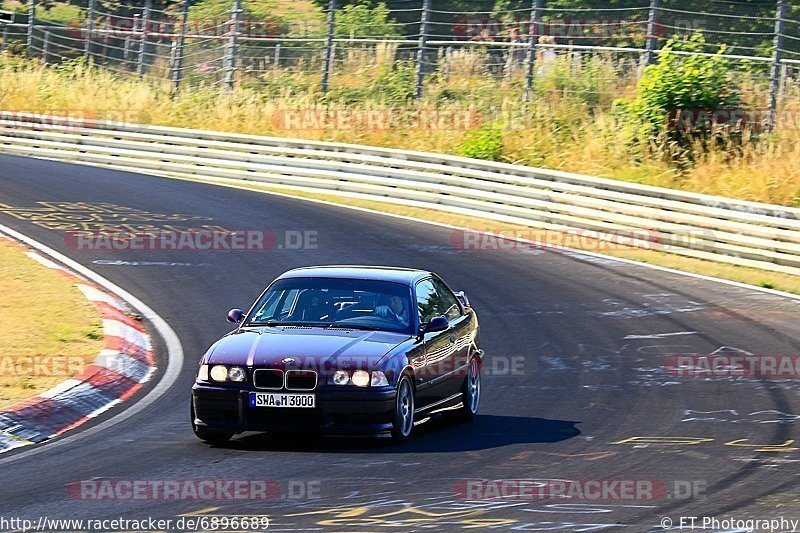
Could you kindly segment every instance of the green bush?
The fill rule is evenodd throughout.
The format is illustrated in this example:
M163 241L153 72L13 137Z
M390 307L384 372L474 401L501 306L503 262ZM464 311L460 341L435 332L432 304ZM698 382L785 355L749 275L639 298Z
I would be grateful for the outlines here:
M384 94L387 101L397 103L401 103L412 99L414 95L414 86L416 79L416 68L413 61L402 61L395 64L393 68L385 68L373 83L376 93Z
M399 27L390 17L390 12L384 3L379 3L372 9L370 0L361 0L356 3L344 6L336 15L335 36L341 38L357 37L366 38L371 37L388 39L400 37Z
M460 147L460 154L466 157L486 160L491 161L503 161L504 142L501 130L493 126L484 126L479 129L469 132Z
M617 100L616 105L621 117L638 130L634 138L639 141L653 140L666 131L666 140L671 143L677 142L685 147L698 136L706 136L707 132L703 130L691 132L681 131L677 128L666 129L669 114L681 110L704 111L738 109L741 104L741 94L731 75L729 60L722 55L727 51L724 45L714 55L700 55L704 50L705 40L701 34L696 34L685 40L671 39L665 46L656 63L644 69L642 77L637 86L638 96L632 101ZM675 52L691 52L696 53L691 55L676 54Z

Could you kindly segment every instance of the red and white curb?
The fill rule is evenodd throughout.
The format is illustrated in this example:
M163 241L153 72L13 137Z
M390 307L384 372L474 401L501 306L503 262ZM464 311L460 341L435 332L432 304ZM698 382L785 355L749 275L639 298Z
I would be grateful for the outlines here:
M136 393L154 374L155 364L150 338L139 320L133 317L127 304L100 286L16 241L0 235L2 241L12 243L41 264L56 271L75 285L96 306L102 317L104 348L95 360L71 378L34 397L7 408L0 409L0 452L48 440L80 425L104 412Z

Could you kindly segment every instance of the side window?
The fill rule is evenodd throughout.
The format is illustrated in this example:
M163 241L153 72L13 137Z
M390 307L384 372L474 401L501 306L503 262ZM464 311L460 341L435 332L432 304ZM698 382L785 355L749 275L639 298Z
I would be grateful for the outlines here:
M431 318L443 314L442 303L432 280L424 280L416 285L416 298L418 311L421 323L429 322Z
M461 309L455 296L443 283L438 280L434 280L433 283L437 291L439 298L442 303L442 309L441 314L445 315L450 321L461 316Z

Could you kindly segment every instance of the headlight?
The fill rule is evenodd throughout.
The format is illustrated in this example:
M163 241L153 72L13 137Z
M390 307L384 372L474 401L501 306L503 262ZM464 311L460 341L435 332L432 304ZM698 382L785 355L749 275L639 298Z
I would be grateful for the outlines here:
M228 370L228 380L235 382L243 382L246 376L245 371L242 367L229 367Z
M228 367L224 365L215 365L211 367L209 372L207 365L202 365L206 368L205 372L202 367L198 377L199 379L208 380L209 374L213 381L220 382L224 382L228 381L235 382L242 382L246 380L246 372L244 368L236 366ZM203 379L203 374L206 377Z
M209 366L207 365L201 365L197 377L198 381L208 381L209 379Z
M353 384L360 387L364 387L369 385L370 381L370 376L369 372L362 370L358 370L353 373L351 379Z
M339 370L333 373L333 383L336 385L346 385L349 381L350 378L348 372L341 370Z
M384 372L378 371L373 371L371 378L371 386L380 386L389 384Z
M227 380L228 374L228 368L222 365L216 365L211 368L210 372L210 376L214 381L223 382Z

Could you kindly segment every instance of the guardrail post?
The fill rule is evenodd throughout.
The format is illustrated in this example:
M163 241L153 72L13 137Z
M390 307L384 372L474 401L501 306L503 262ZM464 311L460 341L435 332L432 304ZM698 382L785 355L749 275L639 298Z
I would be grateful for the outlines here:
M138 55L136 45L136 36L140 30L141 15L137 13L133 15L132 34L126 37L126 41L127 51L126 49L125 54L126 60L129 54L134 60Z
M658 23L658 11L660 7L660 0L650 0L650 8L648 18L646 50L646 65L652 64L653 62L656 43L657 38L656 33L656 26Z
M535 70L536 48L540 34L540 29L543 0L532 0L529 33L529 41L525 87L523 94L523 101L526 102L530 101L531 94Z
M96 0L89 0L87 11L86 29L87 31L84 43L84 58L88 63L91 58L92 40L94 29L94 14L96 6Z
M100 55L101 59L108 59L108 39L109 41L108 33L105 33L102 38L102 42L100 50Z
M224 83L227 90L229 91L233 89L235 80L235 73L237 69L236 63L237 55L237 47L239 31L239 26L240 14L242 10L241 5L241 0L233 0L233 5L231 9L231 18L229 24L229 37L226 45L223 63L225 66L225 76Z
M0 52L4 52L6 49L8 41L8 28L7 26L3 26L2 37L2 41L0 44Z
M140 42L138 58L137 71L138 76L142 77L144 74L146 56L147 38L150 21L150 13L152 6L152 0L146 0L145 6L142 15L140 22L142 32Z
M126 36L124 40L123 53L123 57L125 61L128 61L130 56L131 44L131 38L130 36Z
M50 34L49 30L43 30L42 61L45 65L49 63L49 52L50 38Z
M445 80L449 79L451 63L453 51L453 46L448 46L445 50L443 58L443 77Z
M275 47L273 61L274 69L279 69L280 67L281 45L281 43L277 43Z
M29 59L32 57L33 49L33 37L35 20L36 6L36 0L28 0L28 21L27 28L26 51L26 58Z
M171 75L172 87L173 93L177 93L182 79L185 44L186 30L190 0L183 0L181 11L181 17L177 40L173 40L173 45L171 57L171 64L172 70Z
M414 92L414 98L419 99L422 95L424 84L424 79L425 71L424 64L427 47L427 39L429 20L431 5L430 7L431 0L423 0L420 23L420 31L417 55L417 71L416 82Z
M778 103L778 96L781 86L781 68L783 57L783 52L785 39L784 30L784 24L788 11L788 0L778 0L778 4L776 16L773 58L771 77L769 113L768 117L767 130L772 131L776 124L776 119Z
M50 30L44 30L44 34L42 37L42 61L46 66L50 61Z
M323 94L327 93L333 60L334 49L335 21L336 0L329 0L327 19L327 35L325 47L325 57L322 76L321 90Z

